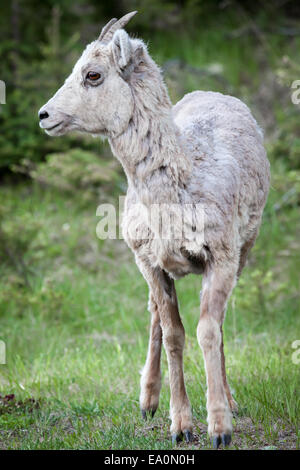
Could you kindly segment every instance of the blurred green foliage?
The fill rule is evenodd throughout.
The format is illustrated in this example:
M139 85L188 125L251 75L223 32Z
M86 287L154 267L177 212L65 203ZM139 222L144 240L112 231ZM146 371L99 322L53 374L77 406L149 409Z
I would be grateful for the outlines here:
M180 98L182 94L196 88L210 88L247 98L255 96L258 86L257 80L263 79L267 67L273 66L276 82L276 66L280 68L278 76L287 89L295 73L294 68L279 64L288 37L291 54L299 48L297 19L300 15L300 8L297 2L264 2L259 9L253 7L253 2L210 0L182 0L178 1L146 0L129 0L105 2L94 0L79 0L75 2L50 0L10 0L0 5L0 79L6 83L7 104L0 106L0 172L25 159L34 162L44 160L46 155L76 148L99 153L100 142L78 135L67 136L62 139L53 139L45 135L38 127L37 111L53 94L64 81L85 45L96 37L104 23L114 16L118 16L137 8L139 12L127 29L141 35L150 43L150 51L162 66L170 60L180 63L177 69L166 67L166 76L171 86L170 93L174 100ZM274 150L276 156L280 157L284 153L293 168L297 167L299 158L299 145L298 126L299 110L294 109L292 114L289 109L289 123L282 126L281 143ZM290 63L299 64L295 57L288 57ZM283 116L288 109L285 102L281 111ZM274 119L279 119L279 126L284 119L277 114Z
M1 106L0 121L1 132L0 137L0 168L6 168L24 159L35 161L43 160L49 152L62 151L77 145L87 149L96 148L95 142L73 136L58 140L46 138L39 128L37 114L38 110L56 90L70 72L72 65L76 61L79 35L76 28L79 21L80 13L70 8L70 2L60 2L46 1L44 2L15 0L1 5L0 24L0 44L1 78L6 84L6 104Z

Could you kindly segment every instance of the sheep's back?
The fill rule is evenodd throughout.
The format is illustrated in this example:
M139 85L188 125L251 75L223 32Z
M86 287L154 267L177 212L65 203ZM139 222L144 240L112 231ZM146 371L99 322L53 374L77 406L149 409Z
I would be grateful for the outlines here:
M183 137L183 145L193 161L193 171L191 180L187 191L193 201L203 203L213 230L219 229L224 231L224 226L231 226L234 218L238 219L238 230L242 239L247 239L249 233L254 230L259 224L269 188L269 164L263 144L263 134L247 106L236 98L218 93L198 91L186 95L173 108L174 121L179 128Z

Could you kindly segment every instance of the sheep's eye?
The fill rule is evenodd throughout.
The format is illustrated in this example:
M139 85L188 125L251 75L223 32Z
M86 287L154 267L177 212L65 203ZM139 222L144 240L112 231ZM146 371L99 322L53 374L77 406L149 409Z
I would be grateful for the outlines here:
M96 81L100 79L101 78L101 74L96 72L88 72L86 78L92 81Z

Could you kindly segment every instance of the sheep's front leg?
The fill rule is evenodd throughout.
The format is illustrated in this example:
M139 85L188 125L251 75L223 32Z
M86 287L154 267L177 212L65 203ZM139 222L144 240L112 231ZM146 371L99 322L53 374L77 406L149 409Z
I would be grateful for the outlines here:
M161 269L154 269L144 260L137 258L137 263L149 286L159 314L160 324L162 331L163 343L166 351L169 369L169 375L171 395L170 405L171 427L172 441L175 443L185 436L186 441L190 441L192 437L192 418L189 400L185 389L183 369L183 352L185 336L184 329L179 314L174 281ZM144 376L147 377L147 372Z
M192 437L192 418L189 400L185 388L183 368L183 354L185 338L185 331L179 315L177 300L174 282L165 274L165 285L160 302L160 316L163 333L163 341L167 356L169 371L169 376L171 396L170 405L171 429L172 440L173 444L181 440L183 434L187 442L191 441Z
M207 389L208 433L212 438L214 447L218 448L221 443L225 446L231 442L232 422L232 416L230 404L228 400L229 394L226 386L225 361L222 355L222 335L221 331L227 300L235 283L236 273L236 266L229 266L224 268L216 267L211 269L205 273L203 280L203 288L202 292L200 318L197 330L198 341L202 349L204 357L205 363L207 382Z
M150 334L147 358L142 374L141 381L140 404L142 415L145 420L147 417L147 412L150 412L152 417L153 417L158 406L159 402L159 397L161 386L161 380L160 363L162 339L162 332L161 328L158 308L152 294L150 292L149 299L149 310L151 314L151 321Z

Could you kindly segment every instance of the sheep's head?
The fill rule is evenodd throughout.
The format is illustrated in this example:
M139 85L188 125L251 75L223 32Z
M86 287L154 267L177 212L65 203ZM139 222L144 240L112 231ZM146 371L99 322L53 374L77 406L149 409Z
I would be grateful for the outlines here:
M140 75L147 59L151 60L142 41L128 38L129 36L122 28L136 12L132 12L119 20L113 19L104 27L98 39L87 46L81 57L76 64L72 72L63 85L56 93L39 111L40 125L49 135L54 136L62 135L74 130L112 137L119 135L127 128L134 109L134 101L130 82L134 73Z

